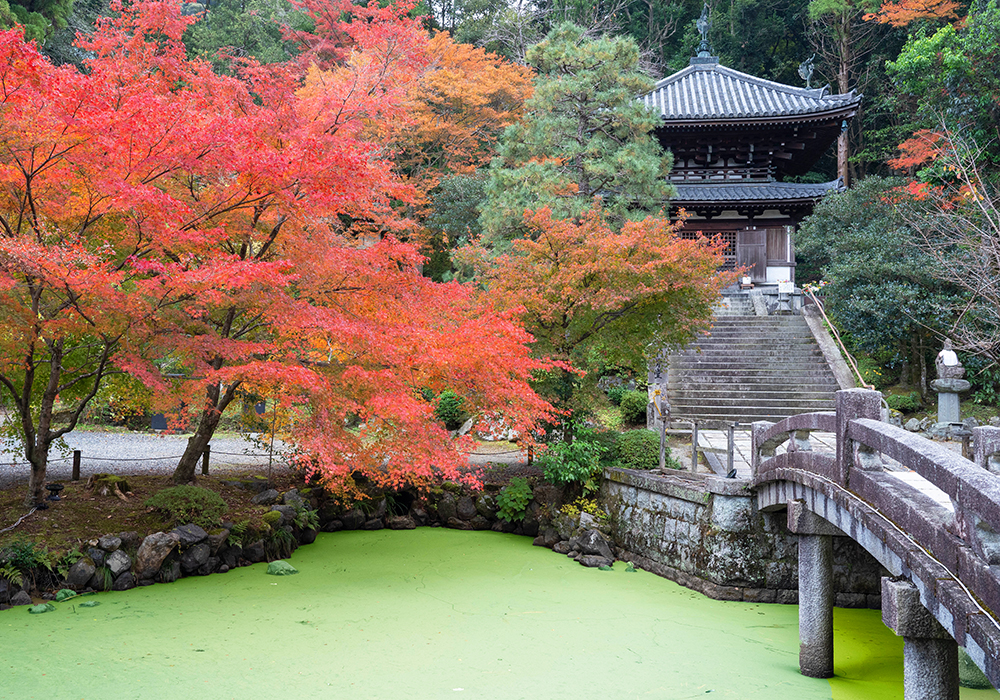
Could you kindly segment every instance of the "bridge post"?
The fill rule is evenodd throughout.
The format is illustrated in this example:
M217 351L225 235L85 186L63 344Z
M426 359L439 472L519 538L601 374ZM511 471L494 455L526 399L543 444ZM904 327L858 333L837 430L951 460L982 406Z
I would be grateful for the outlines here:
M882 613L883 623L904 639L904 700L959 700L958 644L920 602L919 591L912 582L904 580L896 581L889 578L882 578Z
M788 528L798 536L798 578L800 650L799 654L800 672L805 676L817 678L828 678L834 676L833 661L833 610L834 604L832 535L844 533L806 508L803 501L789 501L788 506Z
M854 463L856 449L854 443L847 438L847 429L851 420L860 419L881 420L881 392L863 389L849 389L835 392L836 404L836 469L838 484L847 488L850 471Z
M974 454L973 461L982 468L1000 475L1000 428L989 426L980 426L972 429Z

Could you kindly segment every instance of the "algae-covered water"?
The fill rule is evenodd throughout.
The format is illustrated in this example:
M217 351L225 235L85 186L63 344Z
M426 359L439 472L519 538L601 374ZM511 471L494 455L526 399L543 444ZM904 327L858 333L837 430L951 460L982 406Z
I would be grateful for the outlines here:
M298 550L291 560L301 574L283 577L265 575L266 564L126 592L98 594L99 607L81 608L79 598L60 603L54 612L30 616L23 608L0 612L0 698L148 699L297 698L479 698L492 700L580 698L729 698L741 700L877 699L902 697L901 641L882 625L877 611L836 610L836 678L830 681L805 678L797 673L797 607L716 602L646 572L627 572L621 562L611 571L592 570L513 535L425 528L412 531L351 532L320 536L315 545Z

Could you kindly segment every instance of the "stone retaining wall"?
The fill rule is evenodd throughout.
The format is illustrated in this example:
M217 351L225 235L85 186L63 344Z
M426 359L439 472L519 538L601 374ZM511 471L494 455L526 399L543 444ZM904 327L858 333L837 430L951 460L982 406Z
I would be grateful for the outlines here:
M111 533L86 543L81 557L70 567L64 579L40 569L25 577L23 587L0 578L0 610L32 604L32 594L47 601L53 599L58 589L69 588L79 592L114 590L119 591L159 583L170 583L182 577L213 574L290 555L299 546L314 543L318 533L347 530L412 529L419 526L444 527L467 530L491 530L535 537L564 500L564 489L545 483L536 486L522 522L506 522L497 517L497 486L488 486L478 493L450 481L421 494L405 491L393 495L392 502L384 495L366 502L368 507L345 509L333 501L324 500L318 488L301 493L295 488L280 494L259 480L234 480L231 485L257 492L252 501L277 513L271 528L287 533L280 553L269 539L232 538L233 523L224 523L210 532L191 524L143 536L136 532ZM303 511L315 511L314 527L300 527L296 516Z
M610 512L611 534L620 558L716 599L755 602L796 603L798 582L797 537L787 530L785 512L765 513L758 510L747 480L726 479L711 475L677 472L664 475L624 469L609 469L602 494ZM880 608L880 578L887 573L875 560L849 537L834 537L834 577L837 606Z

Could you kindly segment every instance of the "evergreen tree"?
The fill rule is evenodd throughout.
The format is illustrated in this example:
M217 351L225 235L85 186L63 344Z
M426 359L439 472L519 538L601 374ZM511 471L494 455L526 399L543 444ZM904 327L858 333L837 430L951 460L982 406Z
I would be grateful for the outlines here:
M639 49L632 39L614 38L588 39L581 27L563 23L527 53L528 62L538 71L534 96L526 102L525 118L505 131L486 186L480 223L490 244L499 245L529 233L523 222L524 211L549 207L554 219L575 218L591 208L594 198L600 198L613 226L619 227L627 220L638 220L663 208L673 191L666 178L671 162L652 132L660 118L635 98L653 87L653 81L638 71Z

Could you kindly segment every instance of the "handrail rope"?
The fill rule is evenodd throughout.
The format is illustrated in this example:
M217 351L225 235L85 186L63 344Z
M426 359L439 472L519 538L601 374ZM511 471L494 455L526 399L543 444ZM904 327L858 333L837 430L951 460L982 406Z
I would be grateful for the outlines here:
M875 506L838 483L818 473L802 469L802 471L829 484L849 493L870 508L880 516L913 545L921 550L929 557L940 565L965 592L973 603L994 625L1000 632L1000 623L979 601L977 595L970 590L951 569L940 561L921 544L915 540L912 536L901 528L890 518L883 513Z
M806 292L816 305L827 324L838 344L843 355L848 361L851 368L857 377L863 388L872 390L876 390L875 386L867 383L862 376L854 358L847 350L837 330L827 316L822 302L817 298L813 292L809 290L805 290Z
M14 460L0 460L0 465L19 466L28 466L32 463L26 461L22 462ZM73 458L57 458L59 459L47 460L46 464L48 465L71 460Z
M124 458L94 457L81 455L81 461L114 462L141 462L150 461L173 460L179 459L184 455L168 455L156 457L138 458ZM212 451L211 456L226 456L249 457L264 458L270 455L267 453L242 453L220 452ZM2 463L15 466L29 466L31 462L8 461L2 459ZM70 457L47 460L47 464L54 464L73 460Z

